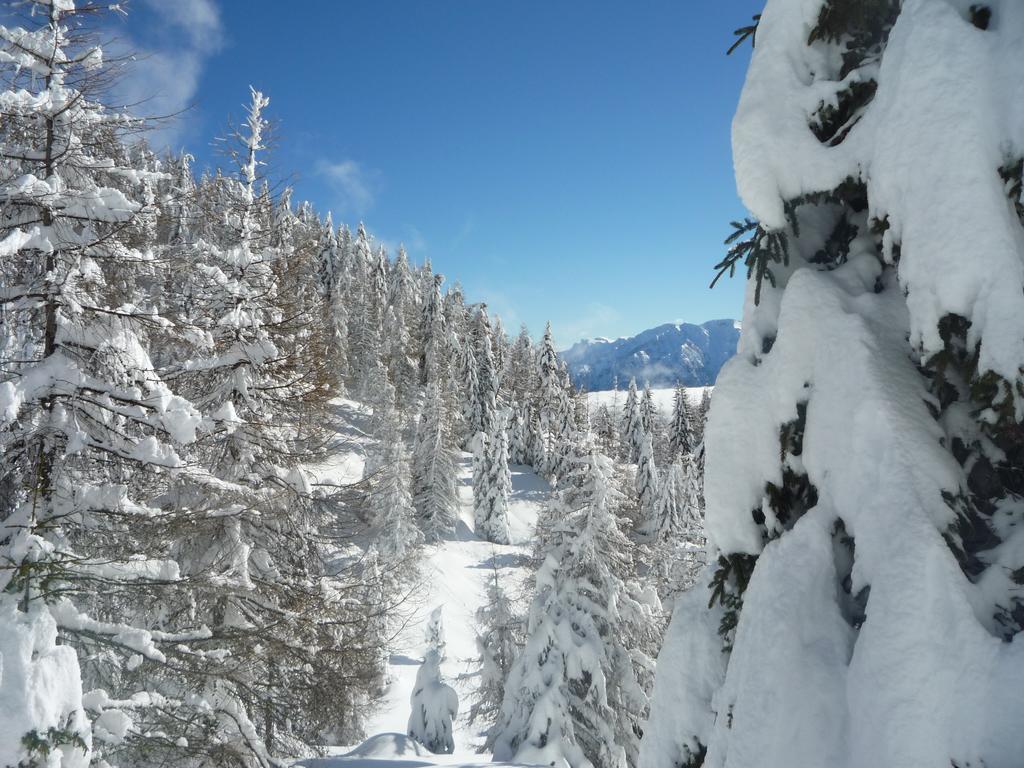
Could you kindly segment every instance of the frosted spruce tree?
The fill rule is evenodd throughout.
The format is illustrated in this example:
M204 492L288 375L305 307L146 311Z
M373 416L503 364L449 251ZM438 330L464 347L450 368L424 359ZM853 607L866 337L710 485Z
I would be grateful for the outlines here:
M394 263L388 273L387 308L385 312L383 337L385 341L388 375L395 388L399 410L414 413L418 394L418 374L415 348L418 340L418 316L413 282L405 250L401 246Z
M352 394L362 401L372 401L376 394L373 386L375 373L382 362L382 325L384 308L383 302L377 303L385 290L376 257L373 252L371 239L364 225L360 223L353 239L348 260L349 343L351 387Z
M393 576L397 571L409 574L415 552L424 540L424 535L418 526L410 489L410 468L406 449L401 434L397 415L392 408L385 418L380 435L382 458L380 466L370 481L372 486L369 498L371 517L376 536L375 546L379 556L380 564L391 570ZM387 388L394 392L389 383Z
M424 630L424 656L435 653L440 661L444 661L446 657L446 639L443 618L443 605L439 605L432 610L427 619Z
M331 507L315 494L301 465L320 459L328 384L320 358L322 303L316 284L316 249L321 224L306 212L296 217L285 201L273 201L260 177L266 134L266 97L254 90L244 124L233 132L227 144L238 169L234 177L219 175L199 183L198 218L207 229L172 252L173 257L192 264L178 278L189 283L193 310L177 322L190 324L192 347L166 367L166 375L206 413L210 426L189 457L209 474L179 478L168 499L188 510L190 524L175 531L172 550L190 587L164 612L207 628L209 635L198 654L186 659L190 667L198 657L217 664L215 671L190 670L195 688L225 709L219 727L231 728L234 721L253 723L218 759L263 762L317 740L331 721L358 718L346 702L372 685L365 660L377 653L370 635L355 630L364 621L343 605L342 582L327 574L324 531L336 523ZM254 757L253 735L260 746Z
M628 463L637 463L643 446L644 425L635 377L630 382L623 411L621 435L625 445L625 453Z
M503 411L494 417L492 434L479 433L479 438L475 443L473 496L475 527L476 534L485 540L498 544L511 544L508 516L508 504L511 491L511 477L508 465L508 440L506 426L507 415Z
M717 378L706 435L706 524L713 559L695 588L678 603L660 658L651 720L645 729L641 764L647 768L678 766L1014 766L1024 751L1018 713L1024 670L1022 571L1024 564L1022 417L1024 405L1024 208L1021 204L1024 126L1015 116L1024 70L1024 9L1015 4L975 5L928 0L769 0L756 27L756 45L733 126L733 149L739 194L755 219L738 223L721 270L747 266L748 286L739 351Z
M325 351L329 358L334 372L332 383L336 393L344 394L349 375L348 367L349 347L349 311L346 290L347 273L345 267L344 252L333 224L332 216L329 212L321 230L317 260L317 275L318 287L323 298L327 343Z
M685 388L681 385L677 385L674 393L672 418L669 427L669 458L674 461L677 457L689 454L694 449L693 433L691 425L692 418L690 414L690 408Z
M679 595L692 586L704 561L705 540L700 497L699 468L694 456L677 457L660 482L655 504L654 517L648 530L652 541L652 578L663 602L668 606Z
M505 685L505 697L494 733L495 760L542 764L566 763L573 768L603 768L635 765L653 663L650 657L660 632L660 606L655 595L642 594L626 581L632 568L631 545L619 529L611 508L618 503L610 479L612 469L610 460L585 447L574 457L574 470L546 516L553 522L545 537L545 551L536 579L536 591L530 609L526 643Z
M641 422L646 432L656 441L657 433L660 427L658 411L653 399L653 393L649 382L645 382L644 387L639 406L640 412Z
M495 378L496 382L495 389L499 402L501 399L501 394L504 388L504 380L511 351L511 341L504 327L501 317L496 315L493 322L491 337L493 353Z
M513 664L523 644L523 620L517 613L511 599L502 584L496 556L491 559L491 576L487 584L484 603L477 611L476 647L478 651L479 677L475 696L469 714L470 725L480 723L487 726L488 737L480 748L480 752L492 752L497 733L493 727L497 720L505 694L505 684L511 673Z
M531 457L530 453L528 420L524 410L521 406L514 405L509 409L508 434L508 441L509 463L521 465L529 464Z
M458 714L458 696L454 689L441 680L440 659L436 650L430 650L427 654L418 671L411 698L411 713L408 725L408 735L420 742L431 752L438 754L451 754L454 750L454 741L452 729L453 720Z
M456 488L457 468L445 403L438 383L430 382L425 391L423 409L417 427L412 464L412 482L413 502L419 524L428 542L435 542L454 534L458 510L458 501Z
M527 406L534 397L534 377L536 368L533 344L527 327L523 325L509 351L502 383L502 389L509 401L519 403L523 406Z
M636 492L637 506L636 526L638 530L646 535L652 535L658 526L657 513L658 500L660 492L659 475L654 455L653 441L649 434L643 434L634 482L634 488Z
M559 362L554 346L552 330L548 322L535 358L535 399L544 449L543 454L545 461L542 471L549 476L553 476L563 458L564 453L559 442L561 427L561 413L563 406L562 387Z
M482 304L476 310L472 324L471 350L467 350L467 365L469 369L469 385L466 422L468 428L473 435L480 432L490 435L495 431L495 417L497 406L498 380L492 342L492 329L487 314L486 305Z
M601 404L597 409L592 420L592 431L598 448L606 455L614 459L620 455L620 438L617 423L617 418L612 415L611 411L606 404Z
M695 415L691 425L695 434L695 440L698 442L703 441L705 429L709 416L711 404L711 389L705 388L701 395L701 399L697 407Z
M421 336L423 340L423 352L420 362L421 383L425 385L434 384L440 387L444 382L444 376L447 372L447 339L441 287L445 277L435 273L426 288L422 303Z

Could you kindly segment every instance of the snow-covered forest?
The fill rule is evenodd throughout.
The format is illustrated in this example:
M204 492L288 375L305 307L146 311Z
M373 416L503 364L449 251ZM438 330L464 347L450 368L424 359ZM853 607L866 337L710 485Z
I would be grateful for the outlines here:
M84 0L25 0L0 33L0 735L0 766L60 768L414 766L498 762L566 768L1020 768L1024 759L1024 267L1024 7L1009 0L772 0L735 41L752 59L732 130L737 185L751 218L735 223L718 277L745 270L747 291L737 355L725 364L713 388L659 390L633 379L621 393L577 390L551 333L509 332L457 280L386 246L360 221L340 223L267 176L275 96L238 84L244 117L224 134L222 167L197 173L192 155L153 150L146 120L114 104L110 88L132 61L103 54L109 15L123 10Z

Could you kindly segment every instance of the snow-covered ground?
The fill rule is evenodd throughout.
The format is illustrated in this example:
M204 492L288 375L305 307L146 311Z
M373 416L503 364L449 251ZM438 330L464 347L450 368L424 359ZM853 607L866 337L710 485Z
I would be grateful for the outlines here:
M523 579L529 540L538 510L549 491L547 484L527 467L512 466L513 494L510 505L510 526L517 545L509 546L495 545L478 539L473 532L471 461L469 454L463 454L460 460L459 494L462 506L456 539L428 548L423 563L424 588L418 608L391 660L392 681L382 707L368 723L367 733L405 732L410 710L410 699L418 668L423 656L424 632L429 612L442 605L447 655L442 665L443 678L459 692L460 716L454 730L457 754L475 755L475 747L482 741L465 720L474 691L474 660L477 655L475 643L475 613L483 601L487 581L493 576L492 565L498 566L504 585Z
M460 518L454 539L426 548L422 564L422 584L416 595L414 609L390 659L391 682L379 709L367 722L368 741L356 748L338 749L335 757L300 760L298 765L318 768L349 766L372 759L374 768L411 768L432 764L489 764L489 756L475 752L482 742L479 724L474 728L466 721L476 686L475 613L484 600L486 586L496 565L504 589L515 595L527 574L526 567L530 541L538 512L550 493L550 486L529 467L511 465L512 491L509 510L510 526L515 544L508 546L492 544L475 537L471 488L472 465L470 453L459 457ZM430 612L441 605L446 645L446 658L442 665L443 679L459 693L460 713L454 728L455 754L435 756L405 736L410 710L410 699L424 650L424 633ZM338 400L335 409L342 425L339 435L341 449L331 462L314 473L318 482L343 484L359 480L362 474L364 446L368 439L363 431L368 412L356 403Z
M469 754L457 748L455 753L450 755L432 754L417 742L401 733L381 733L370 737L362 744L342 754L319 758L310 758L296 762L296 768L356 768L361 765L367 768L425 768L432 765L459 766L463 768L490 766L494 767L507 766L512 764L490 762L487 755Z

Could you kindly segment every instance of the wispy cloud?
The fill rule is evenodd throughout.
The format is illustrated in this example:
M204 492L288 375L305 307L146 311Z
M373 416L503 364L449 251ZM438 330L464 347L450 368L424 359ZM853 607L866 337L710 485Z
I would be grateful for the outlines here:
M194 49L208 51L216 51L224 41L219 10L212 0L175 0L171 2L164 0L143 0L147 6L153 10L165 21L185 33Z
M364 169L360 163L350 158L335 162L321 161L317 167L317 173L326 179L334 194L332 210L341 215L351 214L362 216L373 207L375 200L375 190L378 173Z
M159 39L160 43L144 45L130 38L120 41L115 47L115 55L134 54L134 60L129 63L115 91L115 97L140 115L154 117L177 115L192 105L199 87L201 75L210 57L220 50L225 41L219 8L213 0L140 0L146 9L153 14L162 26L160 35L148 39ZM159 123L148 139L156 148L175 147L182 140L190 121L183 119L168 119Z

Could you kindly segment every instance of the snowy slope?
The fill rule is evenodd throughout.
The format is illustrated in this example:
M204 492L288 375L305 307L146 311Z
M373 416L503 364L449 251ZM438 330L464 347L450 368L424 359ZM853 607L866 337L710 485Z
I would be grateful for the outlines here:
M443 678L459 692L460 716L454 732L457 753L469 758L481 740L465 720L474 693L474 659L477 654L475 644L475 612L482 603L487 580L492 578L492 563L496 564L505 585L518 584L526 573L523 567L529 549L527 545L539 509L549 491L547 484L528 467L512 466L513 492L509 510L510 526L517 544L512 546L495 545L478 539L473 532L471 456L463 453L460 463L459 493L462 506L456 539L428 548L423 563L424 590L418 601L418 607L391 660L392 681L386 699L378 713L368 721L367 733L405 732L410 710L409 703L419 664L423 656L424 631L428 613L442 605L447 653L442 669Z
M566 362L575 383L591 391L611 390L617 377L620 388L625 388L634 376L640 385L647 381L656 387L672 386L679 382L689 386L712 385L721 367L736 352L740 323L727 319L710 321L699 325L680 323L665 324L642 332L632 337L611 340L602 338L580 341L559 355Z
M466 720L475 692L475 613L483 600L488 579L493 578L492 564L497 566L504 589L516 596L527 573L525 566L537 514L550 493L550 486L529 467L512 465L512 494L509 507L510 526L515 544L509 546L495 545L478 539L473 531L471 454L460 455L459 486L461 509L456 538L425 549L422 567L422 583L414 598L415 605L390 659L391 682L380 708L367 722L368 742L350 756L342 756L349 749L339 749L336 757L301 761L306 766L352 765L370 759L377 768L411 768L428 764L457 764L488 763L489 756L475 753L483 738ZM421 747L422 755L416 754L416 745L404 738L410 712L410 698L424 650L424 632L430 612L442 605L447 657L441 666L444 680L459 692L460 714L454 729L455 754L434 756ZM358 480L362 474L364 444L369 441L362 429L370 412L352 401L336 401L336 411L340 422L339 440L343 448L334 460L315 473L318 481L343 483Z

